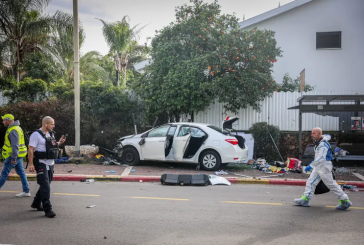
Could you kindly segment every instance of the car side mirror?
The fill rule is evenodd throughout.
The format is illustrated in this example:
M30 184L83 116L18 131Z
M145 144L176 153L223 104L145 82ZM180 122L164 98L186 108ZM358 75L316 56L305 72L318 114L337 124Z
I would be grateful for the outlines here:
M141 138L146 138L148 135L148 133L146 133L142 135Z

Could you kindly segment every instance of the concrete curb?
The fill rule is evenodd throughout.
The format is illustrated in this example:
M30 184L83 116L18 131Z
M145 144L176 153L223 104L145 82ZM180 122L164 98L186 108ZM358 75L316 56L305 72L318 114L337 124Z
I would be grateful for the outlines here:
M88 179L93 179L96 181L107 181L130 182L160 182L161 176L129 176L123 177L119 175L118 176L112 175L82 175L60 174L55 174L52 181L80 181ZM250 179L246 178L226 177L232 184L252 184L275 185L282 185L301 186L305 186L307 180L285 179ZM350 185L354 185L358 188L364 188L364 181L343 181L339 180L336 182L340 185L343 184ZM19 181L20 177L16 174L10 174L7 180L15 180ZM36 181L36 175L27 175L28 181Z

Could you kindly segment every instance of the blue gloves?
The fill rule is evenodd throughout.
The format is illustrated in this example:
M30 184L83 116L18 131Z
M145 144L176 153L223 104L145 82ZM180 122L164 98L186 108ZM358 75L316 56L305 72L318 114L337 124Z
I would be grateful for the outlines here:
M306 172L306 173L310 171L311 171L312 167L309 165L307 166L306 167L304 171Z

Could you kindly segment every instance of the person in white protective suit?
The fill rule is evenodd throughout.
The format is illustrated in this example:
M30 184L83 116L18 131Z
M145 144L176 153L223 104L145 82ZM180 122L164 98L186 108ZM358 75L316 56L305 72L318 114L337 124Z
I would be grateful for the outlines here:
M332 136L326 135L330 138L323 137L321 128L314 128L312 131L311 136L315 142L315 158L305 169L306 173L312 169L310 177L308 178L303 196L300 198L294 199L294 202L298 205L306 207L310 207L310 201L315 191L316 186L322 178L323 183L334 193L339 197L339 203L336 207L337 210L345 210L349 208L352 204L347 195L340 187L333 178L332 173L332 168L333 168L331 160L332 158L331 145L327 142Z

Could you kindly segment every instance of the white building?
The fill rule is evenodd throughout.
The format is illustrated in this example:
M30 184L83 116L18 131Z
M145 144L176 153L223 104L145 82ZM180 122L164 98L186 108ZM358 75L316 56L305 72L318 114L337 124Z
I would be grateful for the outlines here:
M256 27L259 29L268 29L276 32L275 37L279 46L282 50L283 57L279 58L277 63L274 64L273 75L277 82L281 83L285 73L289 73L292 78L296 78L304 68L306 83L316 86L315 91L329 91L364 92L364 0L297 0L247 20L240 23L242 29L250 29Z

